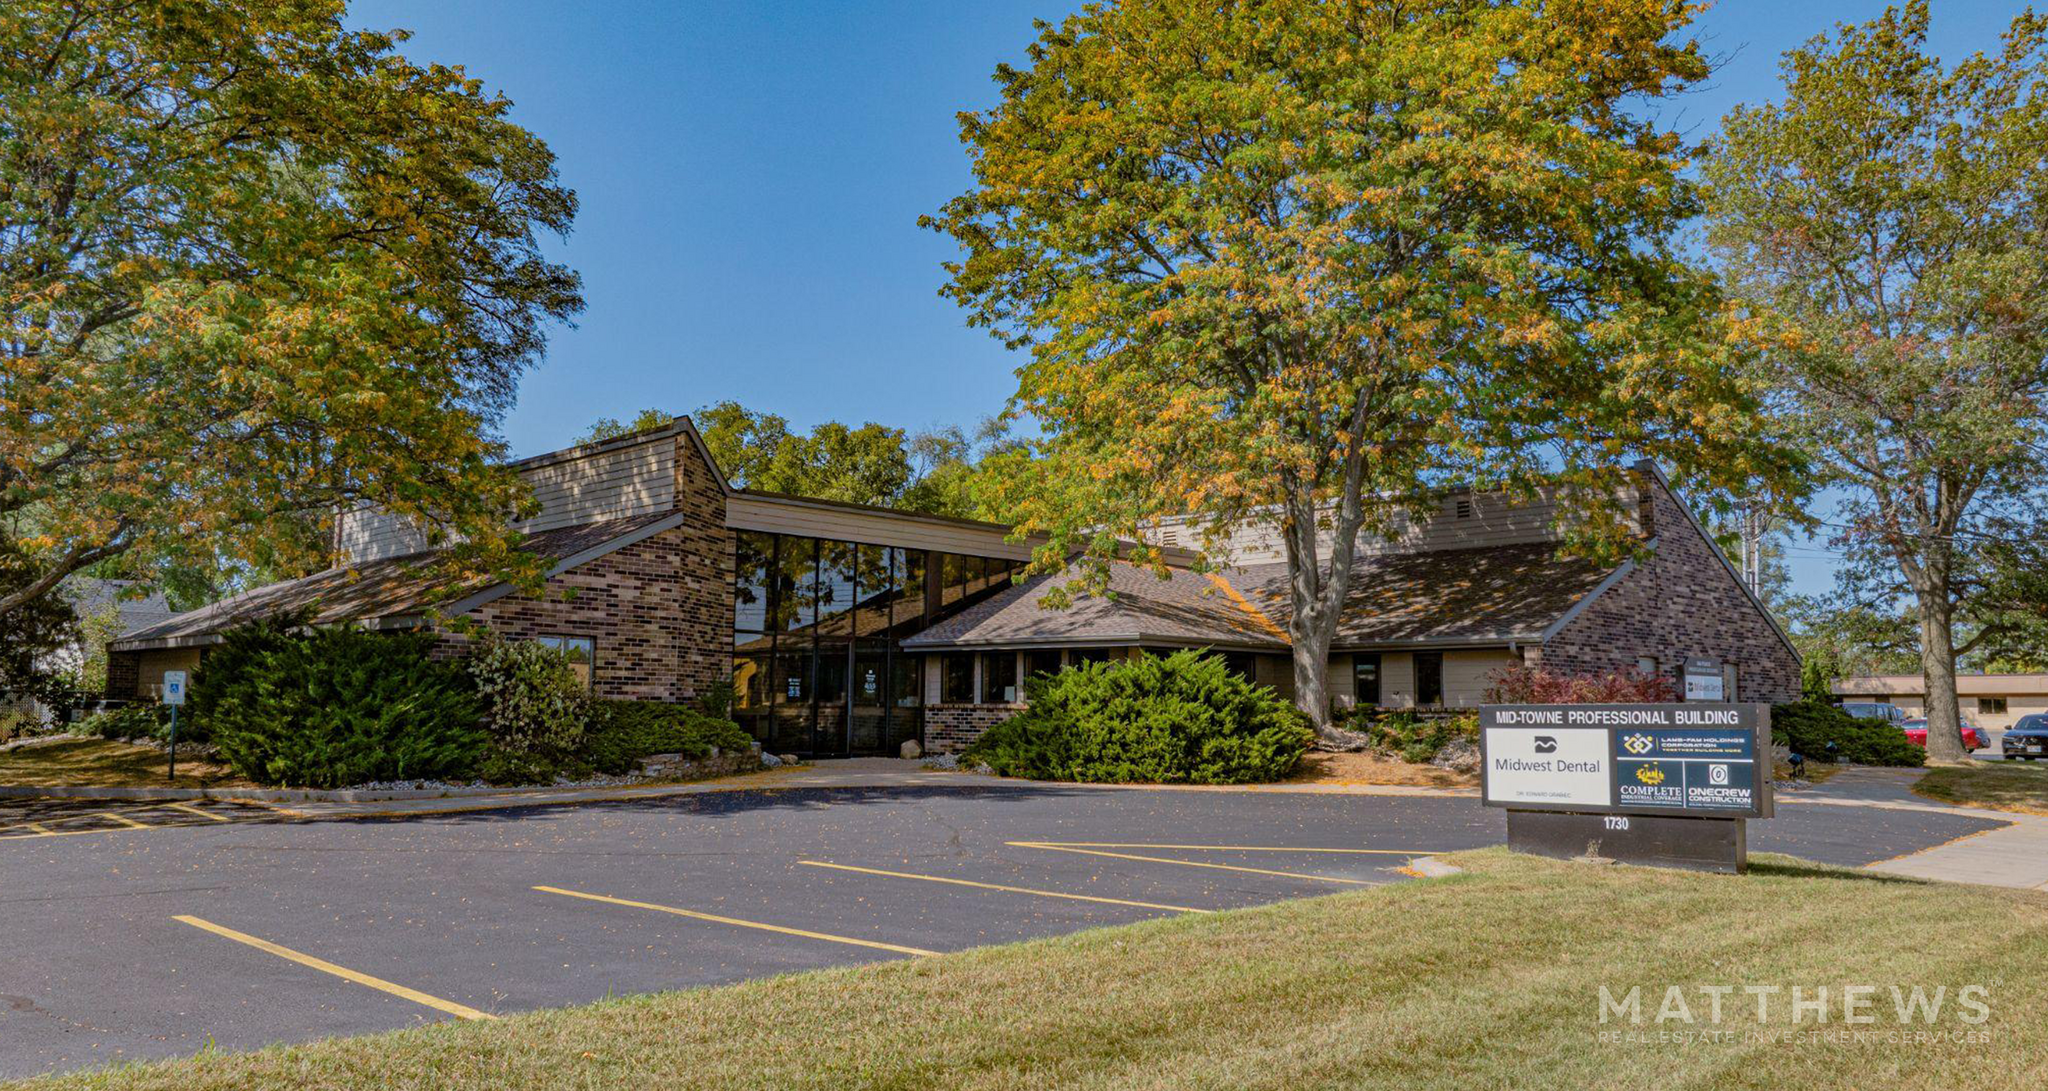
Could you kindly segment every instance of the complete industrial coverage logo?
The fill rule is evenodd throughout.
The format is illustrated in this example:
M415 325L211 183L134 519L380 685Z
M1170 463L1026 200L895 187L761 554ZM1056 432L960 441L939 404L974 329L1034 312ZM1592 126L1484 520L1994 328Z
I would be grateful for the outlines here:
M1754 747L1746 733L1718 731L1640 731L1621 736L1617 741L1617 802L1620 806L1696 810L1748 810L1754 805Z

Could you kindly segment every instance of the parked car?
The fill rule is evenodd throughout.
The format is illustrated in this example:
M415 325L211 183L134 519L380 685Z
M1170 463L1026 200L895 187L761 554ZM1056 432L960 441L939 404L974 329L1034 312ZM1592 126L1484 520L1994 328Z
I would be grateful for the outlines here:
M1973 751L1988 747L1988 734L1979 730L1965 718L1962 722L1962 741L1966 750ZM1924 748L1926 744L1927 732L1927 722L1925 718L1917 718L1902 721L1901 726L1910 741Z
M2048 755L2048 714L2033 714L2021 718L2004 735L2002 745L2003 755L2009 759L2036 760Z
M1852 718L1879 720L1895 723L1899 723L1905 720L1905 713L1900 707L1888 703L1876 702L1842 702L1839 707Z

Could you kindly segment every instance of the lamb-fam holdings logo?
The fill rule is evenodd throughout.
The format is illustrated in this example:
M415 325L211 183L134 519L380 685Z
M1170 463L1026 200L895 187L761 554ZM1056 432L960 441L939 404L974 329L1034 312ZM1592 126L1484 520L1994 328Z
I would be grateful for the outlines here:
M1546 754L1556 752L1558 744L1554 737L1538 735L1533 737L1533 748L1535 753Z
M1654 748L1654 740L1647 735L1639 732L1628 736L1623 741L1623 746L1630 754L1641 755L1647 753Z

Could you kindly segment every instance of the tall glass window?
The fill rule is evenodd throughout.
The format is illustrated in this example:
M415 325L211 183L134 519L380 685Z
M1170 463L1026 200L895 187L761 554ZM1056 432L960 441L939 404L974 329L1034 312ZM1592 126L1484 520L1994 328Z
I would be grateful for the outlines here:
M1005 585L1014 562L886 546L741 531L734 544L733 677L736 719L773 751L822 754L893 753L903 740L922 738L923 660L900 649L899 640ZM973 656L967 656L968 701L973 700ZM1015 688L1014 665L1006 689Z

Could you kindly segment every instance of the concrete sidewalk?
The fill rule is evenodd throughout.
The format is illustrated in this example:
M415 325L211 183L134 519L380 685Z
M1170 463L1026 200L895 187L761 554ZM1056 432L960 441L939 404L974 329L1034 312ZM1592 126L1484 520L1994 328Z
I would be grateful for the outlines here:
M1994 817L2007 822L2006 826L1971 835L1922 851L1869 865L1870 870L1909 877L2048 892L2048 818L1966 808L1950 808L1952 812L1984 817Z

